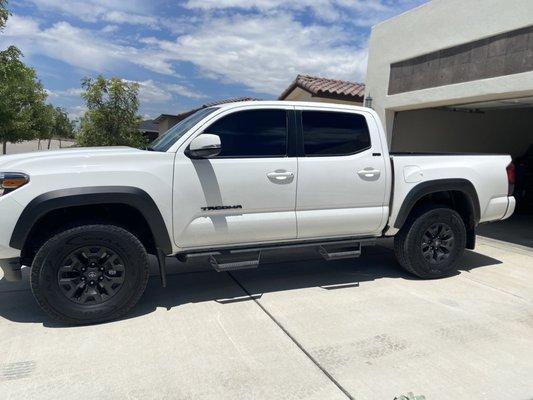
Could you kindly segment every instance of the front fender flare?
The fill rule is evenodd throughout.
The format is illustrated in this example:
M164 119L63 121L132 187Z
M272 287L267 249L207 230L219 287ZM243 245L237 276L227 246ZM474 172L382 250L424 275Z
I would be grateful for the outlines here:
M51 211L69 207L104 204L125 204L138 210L144 217L152 233L156 246L167 255L172 254L172 247L169 232L159 209L150 195L142 189L126 186L104 186L100 187L82 187L56 190L39 195L26 206L19 218L12 234L10 242L11 247L21 250L32 228L38 220Z

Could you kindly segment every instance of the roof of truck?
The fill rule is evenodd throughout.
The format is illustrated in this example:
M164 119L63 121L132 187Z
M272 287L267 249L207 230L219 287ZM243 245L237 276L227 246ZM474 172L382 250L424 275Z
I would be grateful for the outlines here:
M261 108L271 106L284 106L305 107L322 108L320 109L328 108L352 110L367 111L373 111L368 108L359 106L342 104L335 103L319 102L286 101L282 100L268 100L264 101L245 101L233 102L211 106L212 108L227 109L240 107L244 108L253 107Z

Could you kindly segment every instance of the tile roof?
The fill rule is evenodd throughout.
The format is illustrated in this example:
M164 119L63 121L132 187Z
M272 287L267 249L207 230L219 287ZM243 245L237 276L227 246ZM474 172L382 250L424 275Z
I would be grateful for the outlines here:
M239 97L237 98L231 98L207 103L193 109L180 113L176 115L168 114L162 114L154 120L156 123L160 122L164 117L171 118L175 118L179 120L185 119L185 118L199 110L205 108L223 104L235 102L252 101L258 100L259 99L248 97Z
M158 132L158 127L157 123L153 120L145 120L141 122L139 128L140 131L149 132Z
M200 108L205 108L218 105L236 102L255 101L256 101L260 99L249 97L240 97L236 98L232 98L216 101L202 105Z
M365 86L364 84L340 80L303 75L298 75L288 88L280 95L279 99L283 100L297 87L298 87L310 93L314 96L323 97L328 97L347 100L363 101Z

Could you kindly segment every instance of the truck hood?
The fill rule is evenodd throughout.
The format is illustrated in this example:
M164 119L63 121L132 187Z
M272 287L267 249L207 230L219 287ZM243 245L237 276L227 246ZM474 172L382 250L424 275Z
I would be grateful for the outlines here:
M129 147L100 147L78 148L73 148L57 150L41 151L2 156L0 156L0 172L26 172L25 169L37 165L45 166L51 164L58 164L65 163L65 166L75 163L76 165L91 163L91 161L106 158L114 158L126 155L131 155L137 153L144 153L144 151Z

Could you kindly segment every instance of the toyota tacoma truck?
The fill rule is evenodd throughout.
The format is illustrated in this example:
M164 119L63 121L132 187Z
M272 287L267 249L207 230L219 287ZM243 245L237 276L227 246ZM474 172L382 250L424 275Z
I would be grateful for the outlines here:
M165 259L172 255L184 262L196 256L206 257L217 272L257 267L264 250L308 246L329 261L360 256L362 246L382 238L394 236L394 249L399 265L420 278L438 278L453 274L465 249L474 249L476 225L507 218L514 212L514 169L509 155L391 154L388 149L386 135L377 114L371 109L335 104L270 101L252 101L202 108L170 129L144 150L126 147L76 148L0 157L0 263L6 280L21 280L21 266L30 267L31 290L42 309L54 318L70 324L94 323L119 318L135 306L145 289L149 277L148 254L157 256L162 284L166 284Z

